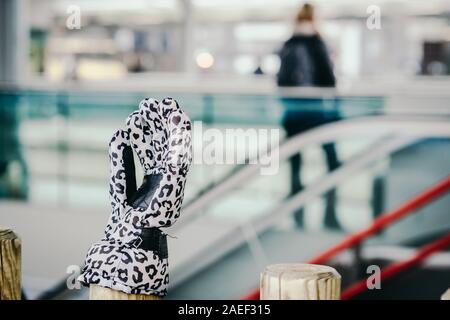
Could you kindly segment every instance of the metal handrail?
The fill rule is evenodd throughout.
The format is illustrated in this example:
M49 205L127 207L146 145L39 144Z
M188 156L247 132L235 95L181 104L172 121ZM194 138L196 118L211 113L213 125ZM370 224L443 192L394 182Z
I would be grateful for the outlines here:
M210 250L207 258L204 258L208 264L223 254L239 246L242 242L246 240L242 232L244 227L251 228L255 235L263 232L275 224L281 219L295 210L305 206L311 200L325 193L338 185L344 179L349 176L353 175L379 159L414 142L415 138L403 137L397 137L385 142L372 146L369 150L365 150L356 155L337 169L331 172L312 185L307 186L304 190L286 199L282 202L274 207L268 209L251 219L240 224L235 225L226 237L221 239L214 250ZM199 267L194 271L191 264L190 271L184 267L180 272L183 274L177 276L179 282L185 279L189 276L189 272L199 271ZM196 257L193 264L198 265L200 258Z
M379 217L368 227L358 232L353 233L337 244L314 258L308 261L308 263L315 264L322 264L343 251L359 244L363 241L402 218L413 213L422 207L443 196L450 191L450 175L446 178L412 198L397 208L387 213L383 214ZM391 269L386 269L386 277L396 274L415 264L440 248L442 248L442 244L438 241L438 246L433 245L434 250L424 249L425 254L421 254L411 262L397 266L394 265ZM361 291L362 282L355 284L355 287L351 287L350 291L345 293L345 297L349 298ZM242 299L250 300L259 298L259 290L255 290ZM449 239L450 234L441 238L446 240L445 244L450 244Z
M390 154L407 146L421 139L428 134L433 137L450 137L450 127L444 122L440 121L428 122L430 130L420 129L420 125L415 122L410 122L406 127L395 126L395 122L391 124L398 130L411 129L406 136L401 135L393 138L392 134L385 135L389 140L380 142L360 152L335 170L323 177L313 184L308 186L302 191L286 199L277 205L262 212L253 218L236 225L231 229L225 238L221 238L217 245L216 249L208 251L208 255L201 258L195 257L193 263L196 267L190 266L189 271L184 267L177 275L178 283L189 277L189 275L200 270L202 259L204 265L212 262L223 254L236 248L246 240L242 232L243 228L248 226L252 229L254 234L260 234L274 225L284 217L289 215L294 211L304 206L311 200L325 193L338 185L345 179L351 176L370 165ZM196 221L194 219L202 214L197 212L185 223ZM332 139L337 137L334 132L326 136L326 139ZM248 170L248 165L242 168L233 175L238 175L241 171ZM225 193L223 186L218 196L223 196ZM242 182L235 178L234 182L238 185ZM217 192L213 189L206 192L206 195L211 192ZM298 137L293 139L302 139L301 141L305 142L304 138ZM211 202L218 198L210 197ZM288 148L294 148L292 142ZM228 187L234 188L228 181ZM366 122L360 126L367 126ZM325 127L318 130L325 130ZM320 141L327 141L325 138ZM309 145L306 142L303 146ZM201 205L207 205L205 202ZM289 155L289 151L285 154ZM247 176L244 179L248 180Z
M435 118L420 119L412 117L400 119L395 117L385 116L374 116L348 120L344 120L319 127L293 137L278 147L271 151L269 156L270 161L274 161L274 155L276 151L280 161L286 160L306 147L310 145L322 144L335 141L340 138L351 137L371 133L375 133L391 140L396 136L400 135L405 140L393 149L385 152L392 152L412 142L421 138L444 137L450 137L450 128L449 121ZM186 204L182 211L180 219L172 228L177 229L201 215L204 214L202 210L213 202L241 185L253 177L257 176L261 166L260 162L259 164L243 165L219 182L208 186L207 189L202 190L195 199Z
M437 240L418 249L416 253L411 257L402 261L397 262L392 264L381 270L380 277L380 282L391 278L423 262L429 258L432 255L440 251L450 247L450 232ZM342 292L341 299L345 300L350 299L355 296L367 290L368 290L367 283L367 279L364 279L346 289Z

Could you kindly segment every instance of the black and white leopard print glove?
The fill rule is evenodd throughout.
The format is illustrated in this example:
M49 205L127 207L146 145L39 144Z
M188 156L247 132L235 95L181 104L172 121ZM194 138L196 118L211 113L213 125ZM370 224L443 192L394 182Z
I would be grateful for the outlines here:
M92 245L88 252L82 274L79 279L84 285L95 284L133 294L149 294L162 296L166 294L168 282L168 258L161 257L155 252L137 248L133 244L140 236L143 228L157 227L161 228L173 225L179 216L184 193L186 178L192 159L191 134L191 122L175 100L167 98L159 102L153 99L145 99L140 103L139 109L128 116L126 130L118 130L111 139L109 150L111 168L110 193L112 211L105 232L105 237L99 242ZM138 157L144 172L144 181L137 191L136 186L133 150Z

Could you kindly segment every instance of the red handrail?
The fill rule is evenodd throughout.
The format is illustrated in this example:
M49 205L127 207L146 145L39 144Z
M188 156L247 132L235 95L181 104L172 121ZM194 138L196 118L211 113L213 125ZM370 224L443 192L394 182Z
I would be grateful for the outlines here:
M411 199L399 207L378 217L369 227L353 234L349 236L339 243L319 255L308 261L308 263L315 264L319 264L323 263L344 250L354 246L360 243L367 238L385 228L401 218L412 213L418 209L447 193L450 189L450 176L447 177ZM241 299L248 300L255 300L259 299L259 290L257 289L245 296Z
M426 245L420 249L410 258L400 262L394 263L388 266L381 271L380 278L381 281L388 279L422 262L426 259L431 255L437 252L450 246L450 233L446 235L435 241L430 244ZM367 290L367 279L365 279L352 285L342 292L341 299L345 300L353 297Z

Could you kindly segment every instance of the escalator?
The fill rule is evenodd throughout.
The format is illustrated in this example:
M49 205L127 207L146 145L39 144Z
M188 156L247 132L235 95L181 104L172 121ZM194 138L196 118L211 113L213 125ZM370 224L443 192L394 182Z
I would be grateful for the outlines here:
M438 122L431 126L411 120L403 121L381 117L373 119L353 120L320 128L298 137L296 142L290 140L280 148L280 158L288 158L291 154L288 150L301 150L303 142L324 131L335 137L340 135L336 131L354 132L361 128L375 128L379 131L386 131L384 137L371 146L357 154L341 168L328 175L300 194L288 199L259 215L252 221L229 227L229 231L219 235L212 231L219 238L215 241L201 241L208 244L206 250L197 255L190 255L192 263L185 262L181 271L174 266L172 273L172 286L168 298L212 298L227 299L239 297L258 282L259 273L265 265L271 262L290 261L304 261L344 237L344 232L316 231L306 232L302 230L279 228L279 221L288 216L297 208L306 205L314 198L342 182L346 177L350 177L370 164L399 150L408 150L408 146L413 146L425 137L443 137L448 134L445 122ZM200 209L215 201L216 197L220 197L244 180L256 170L247 167L239 170L185 207L184 216L178 226L180 233L189 228L189 224L194 225L208 220L208 214L202 215ZM418 239L426 233L433 234L434 230L424 228L422 234L409 226L409 231L394 239L390 237L379 237L369 244L373 246L382 245L404 245L405 238L413 237ZM441 230L450 230L450 223L442 204L437 203L442 207L433 207L433 211L441 212L441 224L437 224ZM445 165L441 172L438 169L435 173L438 177L448 173ZM394 171L388 174L394 181L403 177L395 177L395 160ZM438 152L448 147L448 143L434 150ZM325 142L329 138L325 135L320 142ZM433 157L432 150L429 150L428 157ZM292 245L296 250L286 249ZM428 180L433 179L431 174ZM423 128L428 127L431 131ZM418 228L416 223L413 227Z

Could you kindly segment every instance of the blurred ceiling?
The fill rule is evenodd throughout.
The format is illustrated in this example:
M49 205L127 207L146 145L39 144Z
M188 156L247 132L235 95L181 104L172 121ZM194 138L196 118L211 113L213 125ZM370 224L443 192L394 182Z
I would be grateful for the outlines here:
M116 24L132 26L147 25L185 21L189 15L199 23L228 22L244 22L279 21L291 18L303 2L295 0L161 0L41 0L39 1L30 1L32 25L49 25L54 17L64 17L68 15L68 8L74 5L79 7L84 18L94 18L102 24ZM442 16L450 19L450 1L445 0L316 0L310 2L317 5L319 17L331 19L348 18L363 18L368 16L367 9L371 4L380 6L382 15L386 17L399 15L426 16Z

